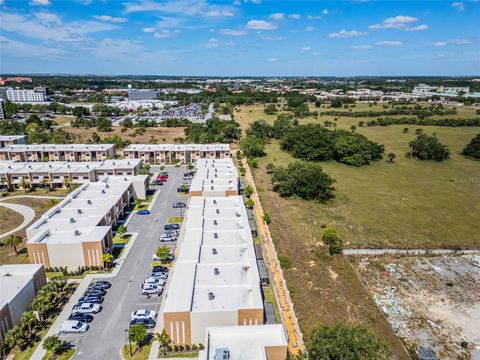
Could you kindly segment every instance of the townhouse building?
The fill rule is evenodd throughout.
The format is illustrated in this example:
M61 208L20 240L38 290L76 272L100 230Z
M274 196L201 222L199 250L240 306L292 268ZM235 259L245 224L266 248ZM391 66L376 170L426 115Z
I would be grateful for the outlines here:
M25 144L25 143L27 136L25 135L0 135L0 148L4 148L12 145L19 144Z
M14 144L0 149L0 160L14 160L24 162L53 161L74 161L78 162L91 161L102 161L115 158L115 144L40 144L36 145Z
M196 163L196 170L195 175L190 185L189 196L230 196L239 194L239 181L238 172L232 159L230 158L226 158L222 159L198 159Z

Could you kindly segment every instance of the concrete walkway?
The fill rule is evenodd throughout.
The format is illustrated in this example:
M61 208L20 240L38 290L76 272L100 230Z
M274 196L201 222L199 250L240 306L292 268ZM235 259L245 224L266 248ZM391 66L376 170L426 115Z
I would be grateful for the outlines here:
M43 341L46 337L59 334L61 325L71 314L72 308L78 301L85 291L88 286L94 279L98 280L111 278L117 276L120 270L136 240L138 233L132 233L132 236L121 255L115 262L115 268L111 273L101 274L89 274L79 281L79 286L71 297L46 334L35 350L30 359L31 360L42 360L46 352L43 348ZM73 280L68 282L75 282Z
M345 249L343 251L344 255L383 255L390 254L413 255L428 255L426 254L435 255L452 255L476 254L480 253L480 250L463 250L441 249Z

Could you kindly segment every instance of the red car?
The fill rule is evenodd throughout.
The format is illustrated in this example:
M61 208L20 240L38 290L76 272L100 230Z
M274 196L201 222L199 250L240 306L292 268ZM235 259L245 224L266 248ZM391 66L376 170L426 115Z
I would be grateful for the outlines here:
M166 182L167 182L168 178L168 177L163 175L159 175L158 177L157 175L157 181Z

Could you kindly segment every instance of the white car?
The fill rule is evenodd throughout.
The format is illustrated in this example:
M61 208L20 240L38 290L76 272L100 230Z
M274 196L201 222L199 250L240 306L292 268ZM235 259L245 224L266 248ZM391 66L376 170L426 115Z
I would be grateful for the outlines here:
M65 320L61 325L61 330L60 328L61 333L65 334L66 333L83 333L87 331L89 327L86 323L80 321L70 320Z
M142 291L142 295L149 295L156 294L160 295L162 293L163 289L161 286L153 285L154 284L149 284L143 288Z
M102 306L92 303L81 303L76 305L72 308L72 312L75 313L76 312L85 313L97 313L101 311L102 310Z
M174 234L165 233L160 236L160 241L175 241L177 239L178 235Z
M142 285L142 288L144 288L149 285L164 286L165 284L165 280L159 278L155 278L151 277L149 278L147 278Z
M140 309L133 312L132 312L131 316L131 320L140 319L151 319L155 320L157 316L157 314L155 311L147 309Z
M151 274L151 278L158 279L167 279L168 277L168 273L164 272L159 272L157 273L153 273Z

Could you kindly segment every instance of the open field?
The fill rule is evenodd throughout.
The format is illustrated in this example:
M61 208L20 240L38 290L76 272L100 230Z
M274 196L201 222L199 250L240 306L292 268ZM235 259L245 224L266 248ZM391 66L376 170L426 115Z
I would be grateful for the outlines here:
M413 351L421 347L434 349L441 359L477 359L480 354L480 334L477 327L480 322L480 256L466 255L464 256L436 256L428 257L404 256L354 257L352 260L363 281L374 297L378 305L386 314L396 332ZM468 344L465 349L460 344L466 340Z
M15 211L4 207L0 207L0 216L1 232L4 233L14 229L22 224L23 220L23 216Z
M20 254L16 255L12 247L5 246L0 246L0 264L17 263L28 263L28 257L26 249L26 235L25 230L21 230L15 234L22 236L23 241L17 248ZM6 202L19 204L31 207L35 211L35 215L34 222L46 211L51 207L53 203L51 199L27 198L18 198L14 199L3 200Z
M64 130L77 136L78 136L78 142L85 142L89 139L95 131L100 137L104 137L116 135L120 136L124 140L128 140L132 143L150 143L152 135L156 143L174 143L174 139L176 138L185 136L183 127L170 128L164 127L160 127L146 128L145 134L139 135L134 135L135 129L129 129L125 132L121 133L121 127L116 126L111 132L100 132L95 128L90 128L86 129L84 128L64 127Z

